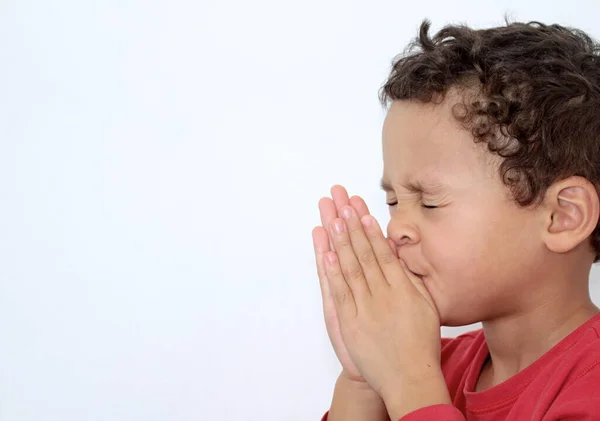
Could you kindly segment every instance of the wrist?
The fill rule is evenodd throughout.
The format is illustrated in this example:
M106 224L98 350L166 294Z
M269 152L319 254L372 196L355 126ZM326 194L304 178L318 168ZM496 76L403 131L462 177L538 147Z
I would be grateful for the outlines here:
M412 412L425 407L441 404L453 404L443 375L441 371L436 375L425 375L419 379L414 378L398 382L394 386L383 389L381 396L391 419L398 420Z
M384 421L388 420L387 409L381 397L366 382L350 378L342 373L338 378L335 385L333 400L329 412L327 421Z
M381 400L381 396L373 389L371 387L366 381L354 379L346 375L343 370L338 377L336 383L336 387L341 388L351 393L367 397L372 397Z

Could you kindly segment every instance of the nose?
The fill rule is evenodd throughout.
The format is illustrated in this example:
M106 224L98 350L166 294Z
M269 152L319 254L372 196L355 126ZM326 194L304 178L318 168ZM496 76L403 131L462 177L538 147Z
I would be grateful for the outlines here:
M393 216L387 226L387 236L398 246L402 246L410 244L414 244L420 241L420 237L419 230L412 224L404 218L401 219L396 216Z

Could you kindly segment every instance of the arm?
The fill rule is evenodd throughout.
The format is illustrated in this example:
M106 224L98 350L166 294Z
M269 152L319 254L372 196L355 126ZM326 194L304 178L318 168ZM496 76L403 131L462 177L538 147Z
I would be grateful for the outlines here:
M351 380L342 373L336 382L331 408L326 419L328 421L389 421L385 404L381 398L367 383Z
M436 420L453 421L465 421L464 415L453 405L442 373L435 374L436 369L432 374L421 374L412 381L401 381L395 385L390 389L382 391L382 395L391 419L405 421L432 421Z

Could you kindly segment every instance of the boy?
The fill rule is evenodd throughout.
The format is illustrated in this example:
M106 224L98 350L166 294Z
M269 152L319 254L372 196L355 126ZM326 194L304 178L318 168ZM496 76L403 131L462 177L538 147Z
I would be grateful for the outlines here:
M464 26L449 26L430 38L428 21L423 22L415 45L419 49L397 59L379 97L384 105L391 103L383 127L383 184L391 215L386 237L360 197L349 198L343 186L333 186L332 197L319 200L322 226L313 228L313 239L328 334L343 368L334 389L331 407L323 421L445 421L600 420L600 311L590 299L588 280L591 267L600 257L599 201L600 169L600 47L581 31L553 25L515 23L486 30L473 30ZM440 326L460 326L482 321L482 329L440 341Z

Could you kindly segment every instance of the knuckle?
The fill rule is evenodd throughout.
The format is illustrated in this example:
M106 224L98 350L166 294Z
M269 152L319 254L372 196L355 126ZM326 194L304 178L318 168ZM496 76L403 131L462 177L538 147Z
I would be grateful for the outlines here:
M361 231L361 229L359 227L355 226L353 226L349 224L347 230L348 228L348 232L350 235L355 234Z
M376 258L374 254L371 250L367 250L360 253L359 252L358 258L361 264L368 266L372 265L376 262Z
M336 301L341 304L344 304L349 302L351 298L351 294L349 290L344 290L336 293L335 298L336 296Z
M361 278L362 276L362 269L359 267L354 265L352 266L347 268L346 271L345 275L348 279L352 280L356 280Z
M381 255L380 255L379 259L382 265L390 265L396 262L398 260L397 259L393 254L389 252L386 252Z
M349 238L345 237L338 237L336 244L336 248L341 250L346 248L351 247L351 243Z
M369 239L373 240L377 240L381 235L381 233L374 230L367 230L366 235Z

